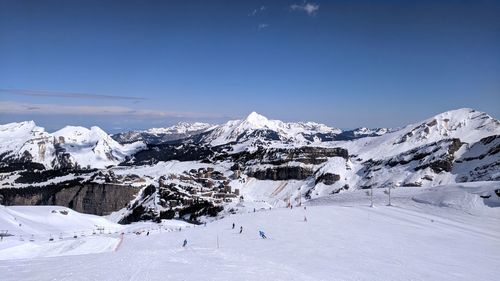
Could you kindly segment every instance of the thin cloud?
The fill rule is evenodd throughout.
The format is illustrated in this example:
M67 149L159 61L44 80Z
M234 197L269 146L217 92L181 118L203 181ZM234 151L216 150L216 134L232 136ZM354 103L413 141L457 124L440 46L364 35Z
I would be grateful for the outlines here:
M261 12L265 11L267 8L266 6L262 6L258 8L253 10L249 15L250 16L254 16Z
M77 115L100 116L132 116L136 117L167 118L226 118L227 116L216 114L197 112L186 112L170 111L151 109L138 109L122 106L111 106L75 105L47 104L39 104L23 103L6 101L4 102L0 101L0 112L14 114L29 114L52 115Z
M301 3L303 4L294 4L290 6L290 9L293 11L301 11L305 12L310 16L314 16L319 9L319 4L306 2Z
M26 96L43 97L51 97L68 98L91 99L121 100L127 100L142 101L147 99L142 97L124 96L109 95L101 94L82 93L66 92L51 91L41 90L19 89L8 89L0 88L0 93L14 95Z
M271 25L263 23L261 24L259 24L258 27L259 30L267 28Z

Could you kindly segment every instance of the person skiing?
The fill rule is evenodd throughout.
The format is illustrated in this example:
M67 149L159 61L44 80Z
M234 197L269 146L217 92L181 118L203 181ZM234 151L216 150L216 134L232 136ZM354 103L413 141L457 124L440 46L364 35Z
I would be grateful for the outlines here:
M183 246L184 248L187 244L187 240L186 238L183 242L182 248Z
M232 228L233 230L235 227L235 223L233 221Z
M304 222L307 222L307 218L308 217L304 216Z
M260 230L259 232L259 236L260 235L262 239L267 239L267 238L264 232Z
M243 230L243 228L244 227L240 226L240 230L239 233L241 234Z
M146 236L149 236L149 231L147 231Z

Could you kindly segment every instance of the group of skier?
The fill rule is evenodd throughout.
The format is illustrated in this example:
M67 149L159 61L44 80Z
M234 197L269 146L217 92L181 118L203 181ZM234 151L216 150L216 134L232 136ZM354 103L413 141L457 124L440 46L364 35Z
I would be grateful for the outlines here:
M261 230L259 230L259 236L263 239L267 239L267 237L263 231ZM184 239L182 247L186 247L188 242L187 239ZM239 234L242 234L243 230L243 228L244 227L240 226ZM236 226L234 222L232 225L232 229L235 229Z
M263 239L267 239L267 237L263 231L261 230L259 230L259 236ZM239 234L242 234L243 230L243 226L240 226ZM187 244L187 239L185 239L183 243L183 246L184 248ZM233 231L236 227L236 225L233 221L232 226ZM304 216L304 222L307 222L307 218L308 217ZM292 209L293 209L293 207L290 203L289 208ZM307 211L306 206L304 206L304 211ZM255 208L254 211L255 213ZM206 222L205 225L206 227Z
M239 233L241 234L243 230L243 228L244 227L240 226L240 230ZM233 229L235 229L235 225L236 226L234 222L233 221L232 228Z
M262 230L259 230L259 236L264 239L268 239L267 238L265 234ZM241 234L243 230L243 228L244 227L240 226L240 230L239 233ZM233 221L232 228L233 229L235 229L235 225L236 226L234 222Z

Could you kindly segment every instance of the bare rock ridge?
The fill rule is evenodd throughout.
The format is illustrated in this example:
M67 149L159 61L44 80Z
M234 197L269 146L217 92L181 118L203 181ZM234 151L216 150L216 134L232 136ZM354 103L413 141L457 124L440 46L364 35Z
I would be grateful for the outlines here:
M13 188L4 188L0 189L0 195L3 205L52 205L65 206L73 209L79 212L100 215L108 215L113 212L126 207L135 196L140 189L127 186L110 184L86 183L81 183L77 181L58 185L48 185L43 188L32 187L19 189Z

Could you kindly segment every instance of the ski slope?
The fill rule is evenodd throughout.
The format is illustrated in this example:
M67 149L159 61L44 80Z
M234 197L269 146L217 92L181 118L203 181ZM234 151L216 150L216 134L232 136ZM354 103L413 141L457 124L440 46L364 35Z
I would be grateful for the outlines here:
M376 190L374 196L375 208L370 208L370 200L364 191L347 192L310 201L303 207L269 209L253 212L252 201L240 206L244 213L229 216L203 226L185 228L181 231L159 231L150 225L140 224L128 226L134 228L150 227L151 235L125 235L120 247L116 250L84 255L61 256L30 259L12 259L0 261L2 280L498 280L497 270L500 260L500 203L493 190L500 188L500 182L481 182L425 188L400 188L392 191L392 206L387 206L387 195L381 190ZM269 239L261 239L258 235L259 230L265 231ZM188 240L187 248L181 247L184 238ZM239 234L239 226L243 226L243 233ZM231 228L233 221L236 225L235 229Z

